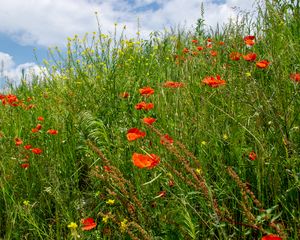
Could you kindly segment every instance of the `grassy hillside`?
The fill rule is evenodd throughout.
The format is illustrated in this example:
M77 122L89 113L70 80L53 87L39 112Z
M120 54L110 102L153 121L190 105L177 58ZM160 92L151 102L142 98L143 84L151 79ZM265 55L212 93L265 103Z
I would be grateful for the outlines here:
M300 226L300 94L300 9L298 1L266 1L266 7L258 6L258 15L253 23L245 14L239 22L228 25L223 31L204 34L200 31L191 33L180 30L152 34L147 41L138 36L134 39L124 39L122 34L106 35L100 30L82 39L75 37L68 40L66 55L58 49L50 51L52 58L45 62L45 75L30 82L23 79L21 85L1 94L0 117L0 239L263 239L298 239Z

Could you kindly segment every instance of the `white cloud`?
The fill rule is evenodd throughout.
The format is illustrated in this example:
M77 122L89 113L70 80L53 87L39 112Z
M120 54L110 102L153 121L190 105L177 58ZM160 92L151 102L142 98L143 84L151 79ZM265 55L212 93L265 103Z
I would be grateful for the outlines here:
M235 17L237 13L232 8L234 5L247 10L251 9L254 0L228 0L222 4L213 3L213 0L190 0L186 1L182 0L135 0L134 3L123 0L108 0L104 1L92 0L29 0L25 1L15 0L0 0L0 32L6 33L12 36L20 43L26 45L33 45L37 44L43 46L64 45L67 37L77 34L82 35L87 32L92 32L97 30L97 24L94 12L99 12L99 17L102 28L104 32L113 32L114 21L127 26L126 35L134 35L137 30L137 19L140 18L141 31L144 36L155 30L161 30L165 27L174 26L185 23L187 28L194 24L200 16L201 8L201 2L204 2L206 24L216 26L217 22L223 23L227 21L229 17ZM135 10L153 3L159 4L160 8L155 11L149 9L141 12Z
M0 62L2 66L1 68L0 66L0 81L1 79L0 86L0 90L4 85L4 81L6 80L17 85L21 82L22 77L23 77L29 82L31 81L33 76L42 76L44 68L40 66L39 66L35 63L27 63L21 64L16 66L13 60L12 56L6 53L0 52Z
M13 57L6 53L0 52L0 72L2 72L8 69L11 69L14 65Z

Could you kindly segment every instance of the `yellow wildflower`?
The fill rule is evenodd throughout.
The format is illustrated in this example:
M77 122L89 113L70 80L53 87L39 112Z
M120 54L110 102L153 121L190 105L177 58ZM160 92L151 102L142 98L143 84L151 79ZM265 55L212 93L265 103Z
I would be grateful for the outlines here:
M73 229L75 229L79 226L74 222L70 222L72 223L68 224L68 228Z
M129 220L125 219L120 223L120 228L121 232L125 232L127 228L127 223L128 221Z
M110 216L106 215L102 218L102 222L107 223L109 218L109 217Z
M108 199L106 202L107 204L112 205L115 203L115 200L111 199Z

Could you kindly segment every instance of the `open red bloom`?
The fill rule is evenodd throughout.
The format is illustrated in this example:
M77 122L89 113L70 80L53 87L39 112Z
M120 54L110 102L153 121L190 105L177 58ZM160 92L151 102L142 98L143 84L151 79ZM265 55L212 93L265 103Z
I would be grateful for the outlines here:
M149 96L153 94L154 94L154 89L152 89L152 88L148 86L140 89L139 90L140 94L144 96Z
M244 36L244 41L247 46L253 46L255 43L255 36L249 35L245 37Z
M257 61L256 66L259 68L267 68L270 63L271 62L269 62L266 60L262 60L258 62Z
M160 158L154 154L147 155L135 153L132 156L133 164L139 168L146 168L151 169L155 167L160 161Z
M290 75L290 79L296 82L300 83L300 73L293 73Z
M197 44L198 42L198 40L197 39L193 39L192 42L192 43Z
M187 48L185 48L181 51L184 53L189 53L189 49Z
M18 138L15 138L15 145L18 146L23 144L23 143L22 139Z
M240 60L241 54L237 52L233 52L229 54L231 55L229 56L231 60L236 61Z
M143 122L147 124L151 125L157 120L155 118L149 117L145 117L144 119L143 117Z
M38 155L42 153L42 150L38 148L33 148L31 149L32 153L33 153Z
M178 82L168 81L166 82L165 82L163 86L169 88L180 88L184 86L185 85L181 82Z
M221 79L222 78L218 75L217 74L216 78L212 77L213 76L206 77L202 80L202 84L203 83L210 86L211 87L216 88L222 85L225 85L226 83L226 81Z
M97 222L96 224L93 218L85 218L87 219L82 219L81 222L83 226L82 225L82 230L87 231L88 231L96 227L97 226Z
M197 46L197 50L200 51L202 51L204 48L201 46Z
M149 110L153 108L154 106L154 104L152 103L141 102L135 105L135 109L140 110Z
M216 56L218 55L218 52L214 50L211 50L210 53L210 55L215 57Z
M253 151L252 150L249 154L249 159L253 161L256 160L257 156L255 152Z
M29 163L23 163L19 165L21 166L19 167L26 169L28 169L30 165Z
M44 118L41 116L40 116L36 119L39 121L44 121Z
M54 135L58 134L58 130L50 129L46 132L49 134Z
M254 53L249 53L243 56L243 58L244 60L249 61L254 61L255 60L257 55Z
M145 137L146 135L146 133L139 130L140 129L134 128L132 128L128 130L127 133L127 137L128 141L133 141L139 138Z
M282 240L282 238L276 235L270 234L268 235L267 235L261 238L263 239L260 240Z
M164 145L169 144L173 144L174 141L173 140L168 134L165 134L162 138L161 136L160 143Z
M33 147L29 144L28 144L24 146L24 149L28 150L32 148Z

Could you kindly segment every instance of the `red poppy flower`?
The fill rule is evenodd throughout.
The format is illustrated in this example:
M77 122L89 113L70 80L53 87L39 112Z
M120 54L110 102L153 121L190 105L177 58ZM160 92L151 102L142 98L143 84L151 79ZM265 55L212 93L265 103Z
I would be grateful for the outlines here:
M122 98L126 98L125 99L129 97L129 93L128 92L124 92L120 94L121 99Z
M226 81L221 79L221 78L218 74L216 78L215 78L211 76L207 77L202 80L202 84L203 83L210 86L211 87L216 88L222 85L225 85L226 83Z
M198 40L197 39L193 39L192 42L192 43L197 44L198 42Z
M83 226L82 225L82 230L87 231L88 231L96 227L97 226L97 222L96 224L93 218L85 218L87 219L82 219L81 222Z
M44 121L44 118L41 116L40 116L36 119L39 121Z
M37 128L34 128L30 131L33 133L35 133L39 131Z
M213 39L209 38L208 37L207 42L212 42L212 40Z
M160 161L160 158L154 154L147 155L135 153L132 156L133 164L139 168L146 168L151 169L155 167Z
M15 138L15 145L18 146L23 144L23 143L22 139L18 138Z
M50 129L46 132L49 134L54 135L58 134L58 130Z
M276 235L270 234L268 235L267 235L261 238L263 239L260 240L282 240L282 238Z
M224 46L222 45L226 44L222 41L220 41L219 44L220 46Z
M296 82L299 82L300 84L300 73L293 73L290 75L290 79Z
M210 53L210 55L215 57L216 56L218 55L217 51L213 50L211 50Z
M163 86L169 88L179 88L184 86L184 84L180 82L166 81L168 82L165 82Z
M127 133L127 137L128 141L133 141L139 138L145 137L146 135L146 133L139 130L140 129L134 128L132 128L128 130Z
M147 124L151 125L157 120L155 118L149 117L145 117L144 119L143 117L143 122Z
M247 46L253 46L255 43L255 36L249 35L245 37L244 36L244 41Z
M37 124L36 128L37 130L41 130L42 126L41 124Z
M149 103L141 102L135 105L135 109L140 110L149 110L154 108L154 104L153 103Z
M165 134L162 138L161 136L160 143L164 145L169 144L173 144L174 141L173 140L168 134Z
M256 66L259 68L263 68L261 69L267 68L270 63L271 62L266 61L268 60L263 60L258 62L257 61Z
M249 53L243 56L243 58L244 60L249 61L254 61L256 59L257 55L254 53Z
M32 148L33 147L29 144L28 144L24 146L24 149L28 150Z
M234 52L230 53L230 59L234 61L236 61L240 60L241 54L237 52Z
M148 86L140 89L139 90L140 94L144 96L149 96L153 94L154 94L154 89L152 89L152 88Z
M19 100L18 100L17 96L16 96L12 94L8 94L7 96L6 94L6 99L9 104L9 105L14 106L18 106L18 104Z
M23 163L19 165L21 166L19 167L26 169L28 169L30 165L29 163Z
M33 153L38 155L42 153L42 150L38 148L33 148L31 149L32 153Z
M189 49L187 48L185 48L181 51L186 54L187 53L189 53Z
M202 51L204 48L201 46L197 46L197 50L200 51Z
M253 151L252 150L249 154L249 156L248 156L250 160L254 161L255 159L256 161L257 156L255 152Z

